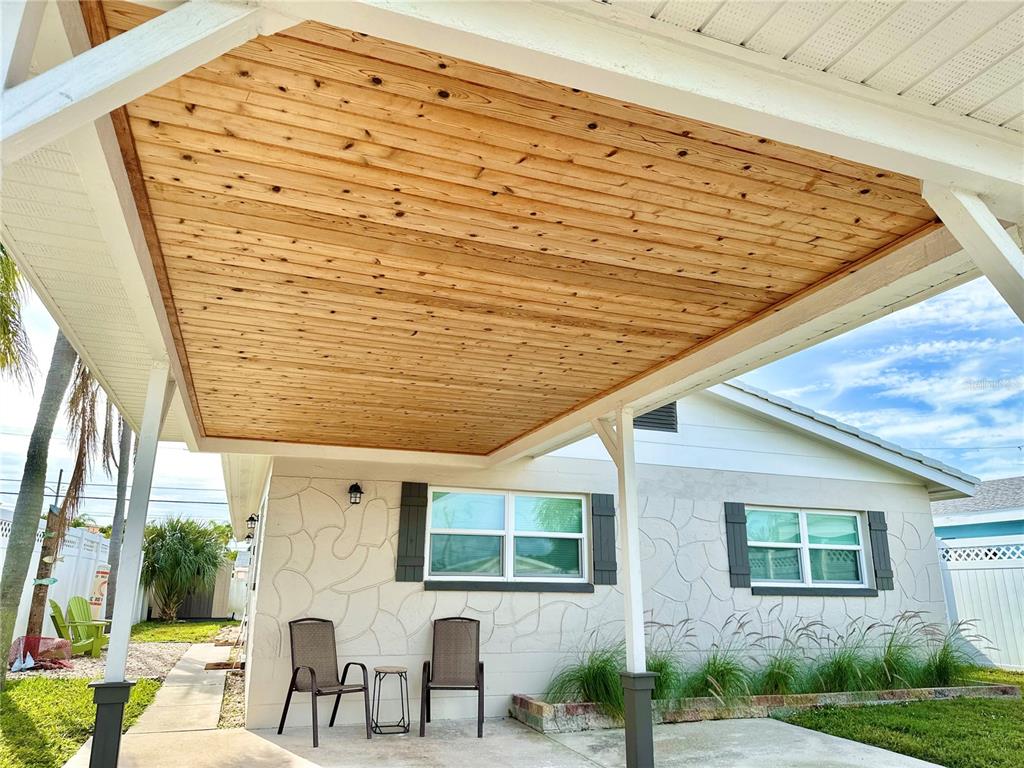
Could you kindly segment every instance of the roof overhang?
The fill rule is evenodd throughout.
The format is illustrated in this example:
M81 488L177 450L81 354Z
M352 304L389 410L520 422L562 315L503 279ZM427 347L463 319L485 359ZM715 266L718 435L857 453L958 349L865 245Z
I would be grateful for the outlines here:
M735 383L712 386L708 391L716 397L739 405L766 418L800 430L817 438L849 450L858 455L893 467L924 481L930 500L935 501L973 496L981 480L926 456L907 450L887 441L749 386Z
M1005 509L988 512L972 512L945 514L937 514L932 517L936 527L943 526L958 526L978 524L1010 522L1024 520L1024 508L1016 508L1014 509Z
M164 60L147 60L133 72L123 56L129 45L145 59L146 25L96 49L66 90L75 99L74 119L85 125L97 117L97 146L109 149L112 134L104 114L229 49L260 31L276 31L303 17L355 29L450 57L462 56L518 76L543 78L620 102L616 109L646 108L714 123L725 128L836 155L846 161L868 164L976 192L1003 217L1019 216L1021 155L1018 137L1007 131L978 125L824 79L711 42L665 36L664 30L624 29L595 4L561 5L509 3L292 3L215 4L229 30L211 29L178 48L163 47ZM481 466L541 453L590 432L590 422L627 403L643 410L729 378L977 276L977 271L946 231L925 226L863 256L740 323L626 377L596 395L581 397L560 414L529 427L503 444L481 451L408 451L370 445L241 439L205 432L173 314L164 313L168 290L153 262L153 226L139 210L139 183L118 178L113 185L125 225L118 241L139 260L141 284L123 285L135 299L146 296L181 388L193 394L186 406L199 450L329 456L355 460L408 461L410 456L453 465ZM5 146L24 152L36 126L60 133L62 122L53 118L64 107L24 99L15 102L17 119L4 127ZM63 3L65 32L81 37L82 18ZM107 152L102 156L117 176L124 170ZM103 78L90 78L86 67L106 67ZM45 296L48 286L40 279L37 286Z

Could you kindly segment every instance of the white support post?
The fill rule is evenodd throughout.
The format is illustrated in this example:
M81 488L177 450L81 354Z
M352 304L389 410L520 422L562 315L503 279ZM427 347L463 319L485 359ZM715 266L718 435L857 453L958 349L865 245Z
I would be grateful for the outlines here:
M124 681L124 675L138 583L141 571L143 539L160 431L175 389L166 363L156 363L150 371L145 404L120 556L111 630L104 679L107 683Z
M28 76L32 54L36 44L46 4L45 0L1 0L0 5L0 72L0 89L8 89L22 82Z
M640 550L639 545L639 504L636 479L633 420L634 415L632 407L622 406L616 413L616 440L619 457L617 464L619 491L618 507L621 548L623 561L621 569L625 614L626 671L630 673L646 673L646 663Z
M926 182L923 186L923 196L958 241L1020 319L1024 322L1024 258L1020 247L1002 225L983 200L974 193Z
M3 92L0 133L0 159L7 164L57 140L74 130L179 77L261 34L271 34L296 22L269 11L259 5L219 0L187 2L114 38Z

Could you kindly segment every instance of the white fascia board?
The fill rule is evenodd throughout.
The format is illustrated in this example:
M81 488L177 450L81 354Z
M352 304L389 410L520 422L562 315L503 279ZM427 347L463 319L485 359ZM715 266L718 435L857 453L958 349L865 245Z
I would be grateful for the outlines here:
M977 277L980 273L947 230L938 229L776 310L763 313L760 318L735 331L728 332L689 353L549 423L489 454L492 463L500 464L526 456L539 456L593 433L590 420L605 417L622 404L631 404L638 414L732 378L860 326L886 314L935 295Z
M186 3L45 71L33 78L4 91L0 108L3 119L0 129L0 156L4 164L13 162L198 67L264 32L273 33L288 24L266 24L271 17L259 5L218 0Z
M944 526L956 526L1017 521L1024 520L1024 508L1015 508L989 512L940 514L932 516L935 527Z
M341 2L322 0L265 0L265 4L298 20L311 19L417 47L787 143L942 184L958 186L982 195L1000 218L1018 222L1024 213L1024 139L1017 133L853 83L831 75L668 25L612 5L589 1L548 3L504 0L368 0Z
M479 469L489 467L489 457L466 454L408 450L351 447L231 438L205 437L198 440L199 452L250 454L289 458L299 458L354 462L362 462L416 466Z
M977 484L961 477L931 466L875 443L744 391L727 385L720 385L707 390L710 394L750 410L772 420L854 452L867 458L883 463L926 481L930 496L935 492L946 494L950 490L956 491L958 496L972 496L976 492Z
M251 514L259 514L262 503L267 494L272 473L273 459L268 456L232 454L222 454L222 467L229 510L229 517L236 540L244 540L248 532L246 521Z

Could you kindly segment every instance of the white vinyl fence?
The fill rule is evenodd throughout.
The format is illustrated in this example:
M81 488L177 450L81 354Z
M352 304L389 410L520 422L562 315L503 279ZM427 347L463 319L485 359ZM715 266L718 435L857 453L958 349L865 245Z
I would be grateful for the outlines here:
M976 643L977 652L991 664L1013 669L1024 669L1024 537L994 537L985 539L954 540L939 542L944 588L951 621L975 619L977 632L986 637L987 642Z
M99 533L92 533L80 528L73 528L68 531L59 554L62 559L55 562L52 574L58 581L48 589L48 598L56 600L64 609L70 597L77 595L90 598L95 572L98 566L108 562L109 541ZM32 585L38 565L45 524L41 520L28 576L25 585L15 629L14 638L25 634L30 606ZM13 514L11 510L2 510L0 514L0 565L5 559ZM50 620L48 606L43 625L43 636L57 636Z

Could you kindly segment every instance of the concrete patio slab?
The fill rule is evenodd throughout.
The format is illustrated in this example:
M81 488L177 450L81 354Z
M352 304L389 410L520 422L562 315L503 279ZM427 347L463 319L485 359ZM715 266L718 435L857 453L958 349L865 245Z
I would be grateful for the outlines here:
M866 745L769 719L747 719L696 722L655 726L655 755L657 768L837 768L933 768L933 764ZM604 768L625 768L623 731L619 730L601 730L566 734L553 734L552 739Z
M273 730L248 731L239 729L143 733L134 728L123 738L120 768L223 768L230 765L257 768L448 768L452 765L495 768L623 768L623 731L607 730L561 735L554 738L539 733L514 720L487 720L484 739L475 738L475 721L448 721L432 723L425 739L415 735L377 736L368 741L361 726L321 727L320 748L312 748L310 727L295 726L280 736ZM936 768L933 764L771 720L734 720L656 726L655 749L658 768L892 768ZM82 763L70 762L66 768L86 768L87 752Z

